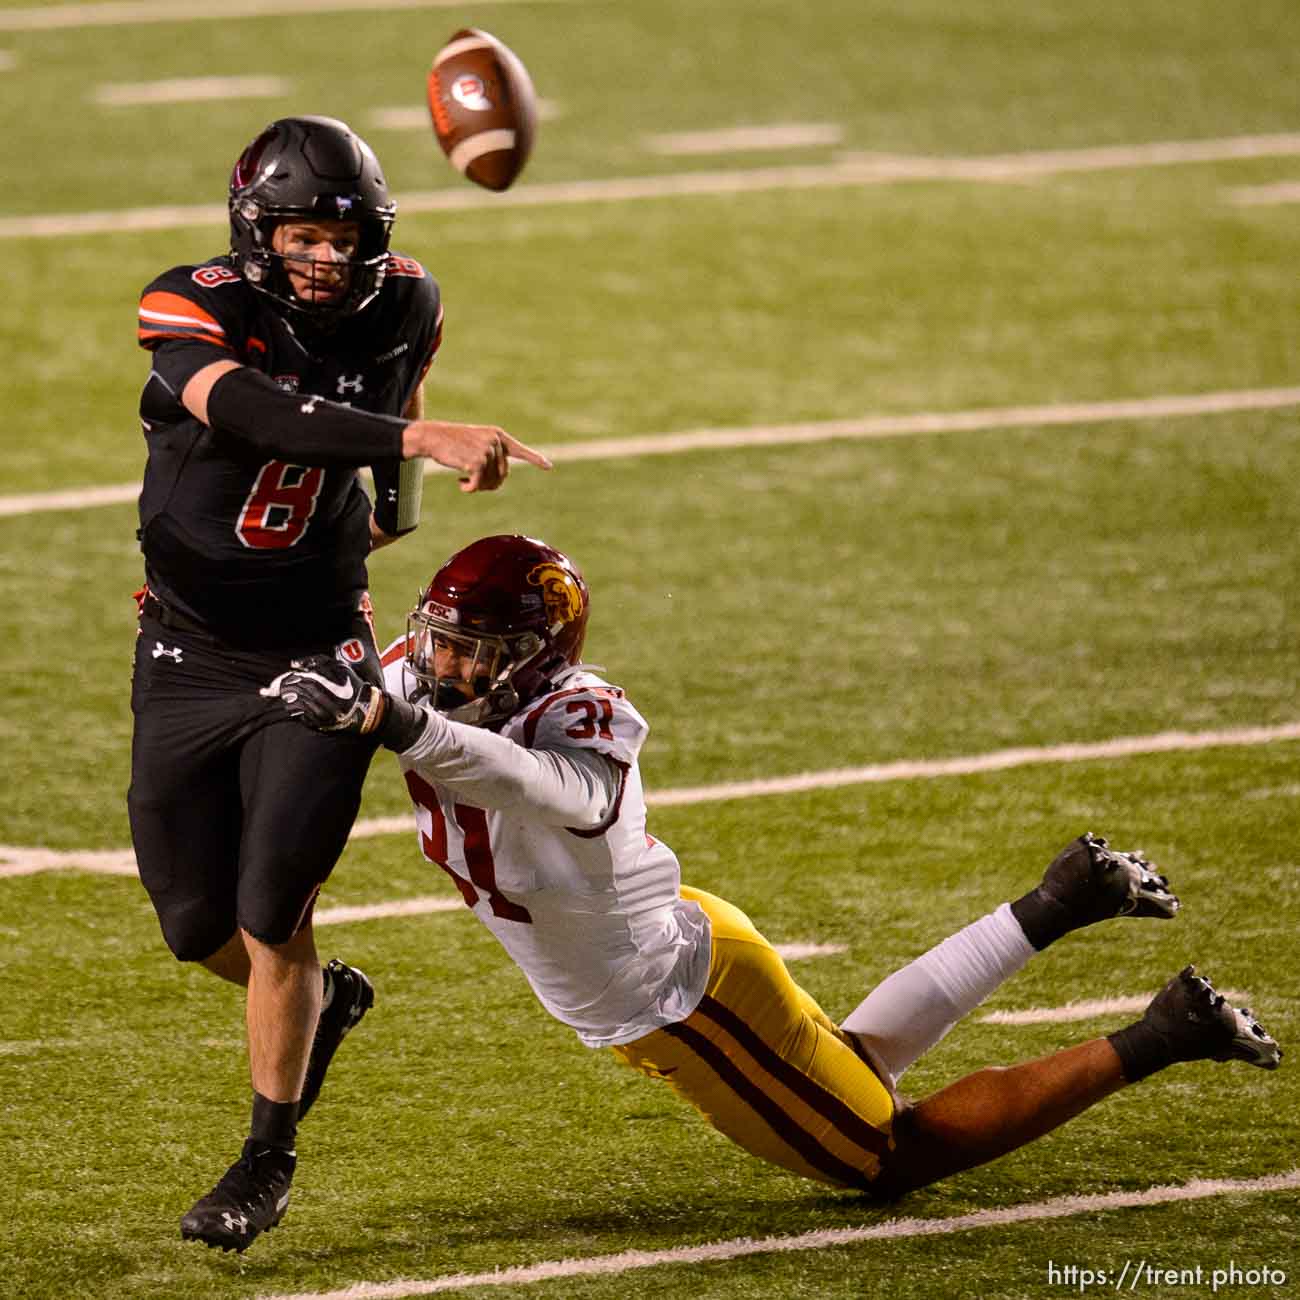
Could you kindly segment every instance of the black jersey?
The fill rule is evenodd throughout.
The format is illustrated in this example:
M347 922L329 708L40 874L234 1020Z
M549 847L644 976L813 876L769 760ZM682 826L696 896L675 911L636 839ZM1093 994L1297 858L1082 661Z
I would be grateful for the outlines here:
M438 286L418 261L393 255L379 294L364 310L322 335L292 325L236 271L228 256L167 271L144 289L139 310L139 343L154 354L139 408L149 454L140 499L140 537L149 588L159 599L235 644L292 645L329 637L350 616L365 585L371 503L356 473L364 458L349 464L346 449L328 466L305 464L289 442L277 447L278 458L200 423L180 402L188 379L214 360L233 360L269 375L283 390L343 402L375 414L402 415L440 343L441 313ZM376 519L386 533L405 531L415 522L397 518L401 476L422 473L422 462L374 464Z

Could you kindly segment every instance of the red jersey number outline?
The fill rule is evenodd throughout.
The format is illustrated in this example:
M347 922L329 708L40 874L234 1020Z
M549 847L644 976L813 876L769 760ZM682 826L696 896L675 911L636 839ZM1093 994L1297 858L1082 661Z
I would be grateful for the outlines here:
M202 286L208 288L214 288L223 284L239 282L243 277L228 268L217 266L206 266L196 269L191 275L191 279Z
M506 898L497 888L486 814L482 809L459 804L453 805L453 813L463 835L465 857L470 876L468 882L449 866L446 821L435 789L416 772L409 770L403 774L413 803L429 812L431 819L430 832L421 832L421 845L425 856L445 871L456 885L467 905L472 908L480 901L480 890L486 897L493 914L500 919L526 924L532 924L531 915L525 907Z
M423 279L426 273L421 263L413 259L390 253L386 266L386 273L392 275Z
M317 506L325 471L319 467L306 467L273 459L262 466L240 512L235 531L241 543L251 549L286 549L297 543L305 532Z
M600 697L596 699L578 699L569 701L564 708L568 714L585 713L585 719L573 727L567 728L565 734L574 740L591 740L598 737L609 742L614 739L610 726L613 719L613 709L610 696L592 692Z

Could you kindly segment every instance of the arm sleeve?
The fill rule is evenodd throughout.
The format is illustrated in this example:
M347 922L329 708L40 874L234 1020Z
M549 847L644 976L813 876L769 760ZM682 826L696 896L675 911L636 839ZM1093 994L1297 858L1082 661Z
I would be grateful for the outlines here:
M575 748L530 750L501 735L447 719L429 709L422 709L426 719L421 733L401 757L429 781L453 792L460 801L484 808L525 811L545 823L586 830L602 826L617 802L622 789L622 774L614 763L594 751Z
M312 465L338 465L358 467L401 458L403 433L408 420L366 412L321 398L288 393L259 371L244 365L221 376L210 390L207 409L213 431L236 438L265 455Z

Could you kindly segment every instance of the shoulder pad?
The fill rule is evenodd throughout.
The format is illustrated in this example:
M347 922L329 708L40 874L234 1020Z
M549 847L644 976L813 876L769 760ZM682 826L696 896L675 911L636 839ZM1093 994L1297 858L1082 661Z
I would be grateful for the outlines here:
M626 766L635 762L648 732L648 725L618 687L597 682L564 687L538 699L510 720L509 729L524 747L541 749L574 747L591 748Z
M247 288L242 277L219 260L197 267L177 267L154 280L143 292L139 306L138 341L142 347L152 349L167 340L201 342L237 351L241 344L241 323Z
M384 688L390 693L400 698L405 698L405 676L404 669L407 639L405 634L393 641L383 649L380 655L380 661L383 673Z

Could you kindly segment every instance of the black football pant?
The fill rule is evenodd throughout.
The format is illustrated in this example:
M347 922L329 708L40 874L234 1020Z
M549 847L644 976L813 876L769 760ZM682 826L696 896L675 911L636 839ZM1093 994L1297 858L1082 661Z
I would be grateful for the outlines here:
M268 945L286 942L308 922L317 893L342 852L359 807L363 782L376 746L371 738L317 733L286 717L281 701L258 694L275 676L290 669L290 657L334 649L329 645L272 653L234 650L207 636L161 625L142 616L136 650L132 697L135 720L128 808L139 873L160 920L166 942L178 960L199 961L211 956L241 928ZM360 618L354 632L363 633L368 658L375 658L373 636Z

